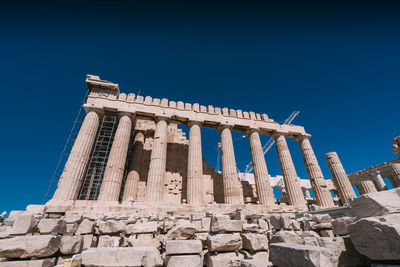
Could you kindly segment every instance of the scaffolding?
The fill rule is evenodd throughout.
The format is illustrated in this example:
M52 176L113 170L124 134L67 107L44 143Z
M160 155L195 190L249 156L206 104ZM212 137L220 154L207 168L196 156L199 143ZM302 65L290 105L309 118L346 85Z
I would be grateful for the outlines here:
M66 142L56 166L56 168L49 182L49 186L45 195L44 199L44 203L48 201L54 193L56 189L58 182L60 178L65 165L68 159L68 157L72 149L74 143L86 114L84 110L83 106L86 102L88 96L87 92L81 104L77 115L75 119L71 130L66 141Z
M102 121L100 128L98 132L86 172L78 198L80 200L96 200L99 194L102 181L107 161L111 148L115 133L118 123L118 115L110 113L104 115Z

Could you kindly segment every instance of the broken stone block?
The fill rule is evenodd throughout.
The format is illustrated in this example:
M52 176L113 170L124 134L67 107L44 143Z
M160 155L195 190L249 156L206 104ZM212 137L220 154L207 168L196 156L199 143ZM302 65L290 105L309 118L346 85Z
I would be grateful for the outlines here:
M208 238L208 245L209 251L233 251L242 249L242 240L239 234L235 233L233 234L224 234L210 235Z
M263 219L259 219L258 222L259 226L262 230L266 231L270 230L270 228L268 223L269 222Z
M296 233L292 231L280 230L271 236L270 241L270 243L296 243L297 238L299 237Z
M210 217L203 217L205 218L201 218L201 224L202 226L201 230L204 231L208 231L206 232L210 231L211 219Z
M58 234L62 234L66 233L66 223L64 220L60 219L43 219L39 221L38 226L39 232L42 234L49 234L53 233Z
M55 264L55 258L51 258L53 259L42 259L38 260L18 261L14 261L0 262L0 267L53 267Z
M52 255L58 251L60 244L60 237L56 236L46 235L35 235L33 236L20 236L7 239L0 240L0 257L11 258L20 258L43 257L48 257Z
M312 246L319 246L318 239L315 237L302 237L298 239L297 239L296 243L298 244Z
M321 230L320 233L322 237L334 237L333 231L331 230Z
M78 213L72 212L68 212L67 214L66 212L64 219L66 223L79 223L82 219L82 215Z
M231 232L233 229L231 220L229 216L227 215L218 215L216 216L212 216L211 218L211 222L210 231L215 233L219 232L217 233Z
M111 219L105 221L101 221L98 223L100 234L115 234L123 232L125 229L125 225L124 223L120 221L116 221Z
M173 256L168 256L166 260L166 266L169 267L183 267L181 266L190 267L199 267L203 266L202 261L202 259L200 255L175 255Z
M38 223L38 221L32 214L29 214L25 215L21 215L16 218L12 228L11 231L11 235L21 235L34 232L35 229Z
M231 232L242 232L243 228L243 225L247 223L247 221L245 220L231 220L232 228Z
M264 251L268 250L268 240L267 236L263 234L249 233L242 233L241 236L243 244L243 248L252 252L260 251Z
M351 204L352 210L358 218L374 217L389 214L396 213L400 213L400 188L395 188L395 189L373 193L365 194L354 200Z
M159 252L158 249L151 247L127 247L125 248L91 248L82 252L82 264L87 267L94 266L106 266L110 267L117 266L129 266L136 267L145 266L143 267L161 266L163 265L163 261Z
M166 238L171 239L187 239L193 237L193 236L197 231L197 229L193 224L186 220L179 220L176 225L171 230L170 229L166 235Z
M270 216L271 229L280 229L291 230L291 217L293 217L289 214L274 214Z
M238 265L233 265L233 261L240 260L244 259L244 258L243 254L239 253L231 252L227 252L229 253L220 253L213 255L215 254L207 253L206 256L206 265L209 266L213 267L240 266L240 264Z
M120 246L122 242L122 238L119 236L113 236L103 235L99 237L98 246L96 247L101 248L115 248Z
M321 223L329 223L331 222L331 218L329 214L315 214L312 216L312 220L318 224Z
M136 247L154 247L159 248L161 245L160 237L158 236L154 237L153 234L138 234L136 235L132 235L127 239L129 246Z
M89 235L82 235L83 239L83 245L82 249L84 250L88 249L92 247L97 247L97 243L98 237L91 234Z
M1 226L0 229L0 239L9 238L11 233L12 227L8 226Z
M166 243L166 255L183 254L198 254L202 252L202 244L200 240L167 240Z
M333 233L337 235L346 235L348 234L348 230L347 228L349 224L353 223L355 218L353 217L341 217L331 221Z
M352 243L358 252L373 260L400 260L400 214L390 214L384 216L363 218L349 225L348 229ZM372 193L367 195L373 195Z
M60 248L60 252L65 255L67 255L76 254L81 252L83 247L83 237L81 236L62 236L61 239Z
M156 221L153 221L149 222L138 222L134 224L130 224L126 226L126 233L129 234L151 233L155 233L157 232L158 224Z
M246 232L246 231L249 232L258 232L259 226L258 228L258 224L243 224L242 229L242 230Z
M79 225L77 231L76 229L76 234L79 235L92 234L94 230L95 222L91 221L87 219L84 219Z
M66 230L65 233L71 234L75 234L79 226L79 224L77 223L70 223L68 224L67 222L66 226Z
M328 249L320 247L313 246L309 246L297 244L280 243L276 243L270 245L270 260L273 264L281 267L304 266L313 266L317 267L324 266L337 266L337 262L332 259L331 255Z

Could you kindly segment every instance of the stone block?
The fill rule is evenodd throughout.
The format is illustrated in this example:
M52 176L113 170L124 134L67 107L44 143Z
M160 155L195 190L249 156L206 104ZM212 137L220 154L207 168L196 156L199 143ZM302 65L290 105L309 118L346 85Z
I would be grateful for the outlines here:
M242 226L242 230L246 232L258 232L259 229L258 224L243 224Z
M328 249L314 246L310 246L295 244L279 243L275 243L270 245L270 260L273 264L281 267L304 266L313 266L317 267L324 266L326 267L331 266L337 266L337 262L332 259L331 255Z
M200 240L167 240L166 243L166 255L187 254L198 254L202 252L202 244Z
M173 256L168 256L166 262L166 266L169 267L183 267L181 266L190 267L201 267L203 266L202 257L199 255L177 255Z
M193 237L196 232L197 232L197 228L191 223L187 220L179 220L175 226L171 229L170 229L166 235L167 239L187 239Z
M242 249L242 240L239 234L235 233L233 234L224 234L210 235L208 238L208 245L209 251L233 251Z
M155 233L157 232L158 224L156 221L153 221L149 222L138 222L134 224L130 224L126 226L126 233L129 234L149 233Z
M288 214L275 214L270 216L270 221L272 230L273 229L280 229L291 230L291 216Z
M92 221L88 219L84 219L79 225L77 231L76 229L76 233L77 235L92 234L94 230L95 222Z
M400 213L400 188L395 188L395 189L373 193L367 194L362 195L351 203L351 207L356 216L360 218L373 217L378 216L395 213Z
M243 228L243 225L247 223L247 221L245 220L231 220L232 228L231 232L242 232Z
M97 247L97 243L98 237L91 234L87 235L82 235L83 239L83 245L82 249L84 250L88 249L92 247Z
M341 217L331 221L333 233L337 235L346 235L348 234L348 230L347 228L349 224L353 223L355 218L353 217Z
M119 236L113 236L103 235L99 237L99 239L97 247L100 248L113 248L120 247L120 246L122 242L122 238Z
M296 242L298 244L312 246L319 246L318 239L315 237L301 237L297 239Z
M312 216L312 220L317 223L329 223L331 222L331 218L329 214L315 214Z
M349 225L348 229L352 243L358 252L373 260L400 260L400 214L391 214L383 216L364 218L357 221Z
M266 231L270 230L269 224L267 220L261 219L259 219L258 222L259 226L262 230Z
M207 246L207 245L209 233L207 232L203 233L196 233L195 235L195 239L200 240L202 243L203 248L206 248Z
M62 236L61 238L60 251L62 254L67 255L76 254L81 252L83 248L84 240L82 236Z
M236 266L241 266L232 264L236 261L240 261L244 258L243 254L233 252L229 252L227 253L219 253L215 255L210 253L206 253L206 263L207 267L222 267L231 266L229 267Z
M85 267L104 266L112 267L115 266L123 266L138 267L142 266L146 267L161 266L163 265L163 261L159 252L158 249L151 247L129 247L125 248L91 248L82 252L82 263Z
M155 236L154 238L153 234L139 234L135 235L132 235L127 239L129 246L136 247L154 247L158 248L162 245L161 244L160 236Z
M61 219L43 219L39 221L38 226L39 232L42 234L48 234L53 233L58 234L62 234L66 233L66 224L65 220Z
M64 219L66 223L77 223L81 222L82 218L82 215L78 213L72 212L68 212L67 214L66 212Z
M270 241L270 243L296 243L297 238L299 237L296 233L292 231L280 230L271 236Z
M55 258L51 258L51 259L30 260L24 261L14 261L0 262L0 267L53 267L55 264Z
M334 237L333 231L331 230L321 230L320 233L322 237Z
M66 233L70 234L74 234L76 233L79 226L79 224L77 223L67 223L66 226Z
M217 216L212 216L211 219L210 231L215 233L219 232L217 233L231 232L233 229L232 223L230 217L227 215L215 215Z
M268 250L268 240L267 236L263 234L249 233L242 233L241 236L243 244L243 248L252 252L260 251L264 251Z
M120 233L125 231L125 224L121 221L110 220L112 219L104 221L102 221L98 222L98 223L100 234L115 234Z
M60 237L56 236L46 235L35 235L33 236L20 236L7 239L0 240L0 257L9 258L20 258L43 257L48 257L52 255L58 251L60 244Z
M38 220L31 214L27 214L25 215L21 215L17 217L15 221L11 230L11 235L21 235L29 233L32 233L35 229L38 223Z
M9 238L11 233L12 227L8 226L1 226L0 229L0 239Z

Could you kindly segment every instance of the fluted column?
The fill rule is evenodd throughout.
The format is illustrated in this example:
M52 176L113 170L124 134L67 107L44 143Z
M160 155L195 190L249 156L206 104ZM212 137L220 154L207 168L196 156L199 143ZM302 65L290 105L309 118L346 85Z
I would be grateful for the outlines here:
M189 128L189 141L188 156L187 179L187 204L204 204L204 188L203 173L202 156L201 133L200 122L189 122L188 126Z
M387 190L387 187L379 171L374 172L376 173L371 174L371 175L375 180L377 184L379 192L380 191Z
M275 141L282 172L284 180L285 186L287 192L289 204L295 206L302 208L306 208L306 201L303 196L301 187L300 180L297 175L292 159L286 140L284 136L279 134L273 136Z
M146 199L147 202L160 202L164 201L164 183L166 171L167 146L168 126L167 118L159 117L157 120L154 136L152 150L150 159L149 174L148 172Z
M100 114L95 111L89 111L86 115L73 146L59 181L57 189L53 197L56 200L76 200L83 180L90 157L100 123Z
M257 130L251 129L248 134L250 146L254 175L257 193L258 199L260 204L264 204L271 205L275 204L275 199L272 188L270 184L269 176L260 140L259 134Z
M128 172L125 184L123 196L123 201L134 201L136 200L138 184L140 179L140 173L142 165L142 159L143 149L145 138L143 132L137 132L135 136L132 154Z
M304 162L305 163L308 175L312 188L316 201L317 205L323 207L335 207L332 197L328 188L322 172L319 165L316 157L308 137L302 135L298 140L301 150Z
M391 165L393 174L391 176L393 180L395 185L393 185L394 188L396 184L396 187L399 187L400 185L400 163L392 163Z
M336 152L330 152L324 155L328 163L332 176L333 180L336 185L342 204L350 204L350 198L356 198L356 195L353 189L349 179L340 161Z
M222 166L223 183L224 193L224 202L227 204L242 204L244 203L242 187L238 179L234 150L231 132L229 126L221 126L220 131L221 138Z
M120 193L125 167L128 149L131 135L132 127L132 120L129 114L123 114L120 118L118 124L116 132L113 141L107 163L98 198L99 201L118 201Z
M312 199L310 192L308 189L304 189L303 192L306 199Z
M370 193L377 192L377 190L373 182L369 180L365 180L360 182L356 185L358 190L360 194L361 195Z

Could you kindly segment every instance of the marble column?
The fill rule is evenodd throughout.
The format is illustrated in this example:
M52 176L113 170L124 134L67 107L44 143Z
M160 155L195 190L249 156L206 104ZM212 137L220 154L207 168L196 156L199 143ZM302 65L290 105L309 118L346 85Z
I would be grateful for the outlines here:
M201 133L201 122L189 122L188 126L189 128L189 141L188 156L187 179L187 204L204 204L204 189L202 156Z
M310 192L308 189L305 189L303 190L305 198L308 199L312 199Z
M397 187L399 187L400 185L400 163L392 163L391 165L393 174L391 176L393 180Z
M132 127L132 120L129 114L123 114L120 118L118 124L109 155L101 186L100 191L98 198L99 201L118 201L120 193L125 167L128 149L131 135Z
M335 207L332 197L328 188L322 172L319 165L316 157L309 140L309 137L303 136L297 139L299 143L304 161L315 198L318 206L329 208L329 207Z
M285 187L287 192L289 204L290 205L296 206L300 208L306 208L306 201L302 193L300 182L300 180L297 175L292 159L286 140L284 136L279 134L273 136L275 141L279 160L280 162L282 173L284 179Z
M137 132L135 136L134 141L133 149L131 159L129 166L129 172L128 172L125 184L123 196L123 201L135 201L137 196L137 191L140 178L140 174L142 165L142 160L143 148L145 140L144 134L141 132Z
M224 203L229 204L243 204L244 202L242 187L238 178L236 163L232 138L230 127L224 125L220 127L221 144L222 170L223 181L224 195Z
M156 203L157 202L164 202L164 184L166 172L167 146L168 129L168 125L167 118L163 117L158 117L157 120L150 160L149 170L147 182L146 193L146 202Z
M252 129L248 132L251 153L254 176L256 187L258 199L260 204L273 205L275 204L275 199L272 188L270 182L269 176L260 139L258 130Z
M332 175L333 182L335 183L341 201L343 205L346 204L350 204L350 199L352 198L356 198L356 195L348 177L340 161L336 152L330 152L324 155L328 163L330 171Z
M78 196L86 171L87 167L100 123L101 113L94 111L89 111L86 115L73 146L59 181L57 189L53 197L54 200L76 200Z
M375 173L371 174L371 175L376 182L378 187L379 191L387 190L387 187L380 173L380 171L376 171Z
M363 181L362 181L357 184L357 188L360 194L361 195L370 193L377 192L377 190L373 182L369 180L365 180Z

